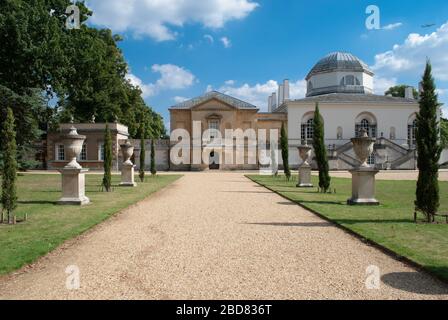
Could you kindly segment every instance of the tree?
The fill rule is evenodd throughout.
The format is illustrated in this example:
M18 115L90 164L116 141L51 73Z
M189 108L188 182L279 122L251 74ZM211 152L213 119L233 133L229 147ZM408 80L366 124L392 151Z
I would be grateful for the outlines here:
M145 142L146 136L145 125L143 121L140 126L140 162L139 177L142 183L143 181L144 183L145 175L145 156L146 152L145 147Z
M157 171L156 171L155 154L155 147L154 138L152 138L151 141L151 161L150 165L151 173L153 176L156 175Z
M385 93L385 95L390 95L394 97L400 97L405 98L405 91L408 86L406 85L398 85L396 86L390 87ZM418 99L419 95L418 91L414 88L413 89L413 95L415 99Z
M16 135L14 128L14 116L12 110L8 108L5 122L3 123L2 138L2 143L1 147L3 152L2 188L1 203L2 204L1 221L3 223L3 211L6 211L7 215L7 219L10 224L14 222L14 214L13 212L17 206L16 179L17 164L16 159L17 148L15 139Z
M289 181L291 177L291 173L289 165L289 156L288 143L288 139L285 127L283 123L282 124L280 138L280 140L282 156L284 171L286 177L288 181Z
M434 79L432 76L432 66L428 59L422 81L422 92L420 96L419 107L419 112L416 119L416 140L418 157L417 162L419 173L417 184L415 205L425 216L428 222L434 221L438 209L440 204L438 178L439 161L442 149L439 142L439 137L437 116L439 107Z
M112 159L113 155L112 154L112 141L110 129L108 124L106 124L104 140L104 174L103 178L102 185L106 192L110 192L112 183L111 179Z
M441 136L441 144L442 148L448 148L448 119L441 118L440 126Z
M329 173L329 168L327 156L327 152L324 140L324 127L319 108L318 103L316 103L313 122L314 129L313 142L313 146L316 158L316 160L319 172L319 187L326 193L330 187L331 179Z

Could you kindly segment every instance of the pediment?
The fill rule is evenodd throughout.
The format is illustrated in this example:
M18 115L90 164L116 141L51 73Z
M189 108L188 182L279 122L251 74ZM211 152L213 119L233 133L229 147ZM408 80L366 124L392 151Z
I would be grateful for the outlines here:
M199 104L193 107L192 106L192 110L197 111L207 110L208 111L231 111L236 109L235 107L228 104L216 98L212 98Z

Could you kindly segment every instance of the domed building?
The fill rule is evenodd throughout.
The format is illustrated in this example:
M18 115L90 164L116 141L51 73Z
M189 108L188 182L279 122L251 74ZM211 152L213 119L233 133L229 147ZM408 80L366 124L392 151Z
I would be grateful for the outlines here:
M258 107L222 93L214 91L170 107L171 132L175 133L181 128L189 138L185 145L193 147L192 151L185 156L185 160L178 164L171 161L170 168L174 170L202 170L217 169L221 170L254 169L258 168L260 162L257 155L257 161L251 163L245 160L244 164L236 164L233 160L236 154L223 143L214 144L210 147L207 143L195 143L195 125L200 135L209 130L215 130L223 137L229 128L247 133L251 128L259 134L260 129L266 129L269 136L271 128L279 131L283 123L288 129L290 164L296 168L300 163L297 147L304 142L311 144L314 132L313 123L315 105L319 104L320 112L323 119L325 132L325 142L328 148L329 163L332 170L348 170L358 165L350 139L358 135L362 128L366 130L369 136L376 138L375 150L369 160L370 164L380 169L416 169L415 138L415 118L419 108L418 101L413 98L413 87L408 87L404 98L374 94L374 72L359 58L349 53L333 52L319 60L310 70L306 77L307 89L306 97L299 99L290 99L289 81L285 79L268 99L268 112L260 112ZM206 160L195 164L195 151L200 159L201 153ZM248 147L245 141L244 148Z
M414 169L416 165L415 148L415 118L418 111L418 101L413 98L413 87L406 88L406 97L402 98L374 94L374 74L367 64L352 54L341 52L333 52L318 61L311 69L306 77L307 85L306 97L302 99L278 101L279 108L272 107L272 112L276 113L281 112L287 113L291 163L299 163L296 147L305 141L311 144L314 130L313 125L314 111L317 102L324 122L325 135L331 170L343 170L353 168L357 163L350 139L358 135L361 129L367 130L369 136L376 138L375 151L369 160L370 164L380 169Z

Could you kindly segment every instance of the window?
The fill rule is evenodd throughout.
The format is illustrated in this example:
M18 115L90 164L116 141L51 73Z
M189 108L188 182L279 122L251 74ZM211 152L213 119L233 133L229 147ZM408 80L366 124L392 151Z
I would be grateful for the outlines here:
M410 147L415 147L416 143L416 135L417 121L415 120L411 123L413 124L408 125L408 143Z
M87 148L86 144L83 144L81 154L80 152L79 159L77 160L83 161L87 161Z
M313 139L314 131L314 122L312 117L311 119L307 120L307 122L306 123L301 125L301 139L305 141L306 139L307 141Z
M217 120L210 120L209 123L209 130L211 130L210 133L210 139L214 139L217 131L219 131L219 121Z
M356 124L355 129L355 136L357 137L361 136L360 135L361 130L365 129L369 137L377 138L377 125L375 124L371 124L369 120L365 118L361 120L360 123Z
M65 151L64 146L63 144L59 144L57 145L56 146L56 160L59 161L64 161L65 159Z
M375 165L375 154L374 152L369 156L367 161L368 165Z
M104 161L104 143L100 143L98 149L98 160L100 161Z
M361 84L359 79L353 75L348 75L344 77L343 77L340 84L342 86L352 86L357 85L355 86L360 86Z

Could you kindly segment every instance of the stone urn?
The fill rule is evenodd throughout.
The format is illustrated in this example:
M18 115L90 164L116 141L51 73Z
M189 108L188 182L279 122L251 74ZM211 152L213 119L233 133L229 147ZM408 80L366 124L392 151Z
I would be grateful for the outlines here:
M72 126L68 134L63 135L63 141L64 147L67 157L70 162L60 170L62 178L62 196L58 202L58 204L65 205L84 205L90 203L89 198L85 196L85 173L89 170L81 168L83 167L77 162L77 158L80 154L86 137L78 134L76 128Z
M379 171L367 164L367 160L373 151L375 139L369 138L367 133L365 130L361 130L360 137L358 137L351 139L355 153L361 164L356 168L349 171L352 175L352 197L346 201L348 205L379 205L379 201L375 197L375 176Z
M298 146L299 155L302 160L302 164L299 167L299 177L297 187L302 188L309 188L314 186L311 182L311 167L309 163L308 164L308 160L311 155L311 150L312 148L305 143L306 144Z
M63 168L72 169L82 169L81 165L77 162L77 158L80 154L82 150L83 144L86 138L87 137L83 135L79 135L76 128L72 126L68 134L63 135L63 143L66 151L67 157L70 162Z
M312 148L306 144L304 145L302 145L298 146L299 155L302 160L302 165L309 165L308 160L311 155L311 152Z
M358 159L361 163L358 168L368 168L370 167L367 162L369 156L373 153L374 149L374 144L376 139L372 138L369 137L366 130L362 129L359 137L353 138L351 140L353 147L355 153Z
M124 142L126 143L120 145L122 152L123 158L123 162L121 170L121 181L120 186L131 187L135 187L136 185L134 175L134 170L135 166L130 159L132 156L134 152L134 148L132 144L128 141Z
M124 164L133 165L133 164L130 159L132 156L134 152L134 146L128 141L124 142L126 143L120 145L122 152L124 163Z

